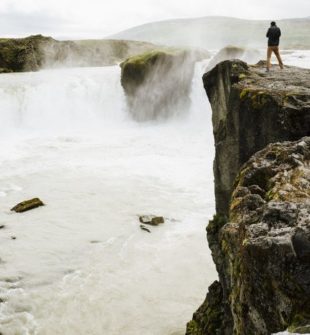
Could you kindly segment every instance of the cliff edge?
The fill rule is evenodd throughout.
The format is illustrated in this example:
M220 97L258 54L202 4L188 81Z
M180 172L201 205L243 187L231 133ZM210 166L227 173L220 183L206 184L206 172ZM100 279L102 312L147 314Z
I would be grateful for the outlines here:
M187 326L187 335L268 335L288 329L300 333L310 333L310 137L305 137L310 135L310 70L288 67L283 70L265 74L263 61L252 67L240 61L226 61L219 64L202 78L212 107L216 155L214 165L217 214L207 227L208 242L220 279L211 285L205 301L194 314L193 319Z
M216 150L214 166L216 205L217 213L227 215L234 180L240 168L253 154L262 149L268 144L273 142L289 140L293 141L310 135L310 70L293 67L285 67L284 71L276 70L265 74L265 65L262 61L255 66L249 66L244 62L236 60L234 61L224 61L203 76L204 85L212 107L212 118Z

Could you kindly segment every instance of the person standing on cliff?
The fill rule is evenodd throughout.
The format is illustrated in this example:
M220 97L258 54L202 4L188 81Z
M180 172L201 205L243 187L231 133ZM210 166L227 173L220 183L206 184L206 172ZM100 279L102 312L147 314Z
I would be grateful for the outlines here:
M266 36L268 39L267 60L267 72L269 72L271 65L271 59L272 53L274 53L279 63L280 68L283 69L283 64L279 51L279 45L281 33L281 31L279 27L277 27L276 22L272 21L270 27L267 32Z

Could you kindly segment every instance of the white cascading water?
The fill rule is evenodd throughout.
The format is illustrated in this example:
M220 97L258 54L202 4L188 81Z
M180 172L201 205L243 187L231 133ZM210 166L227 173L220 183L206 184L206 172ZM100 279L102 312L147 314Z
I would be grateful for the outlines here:
M127 112L121 84L119 67L48 70L34 73L0 75L1 126L0 169L0 224L6 225L0 232L0 332L4 335L67 335L88 334L93 335L184 334L185 325L205 295L207 286L217 277L209 252L205 236L205 227L214 210L212 165L213 145L210 109L200 80L206 64L198 63L193 83L192 108L187 117L177 117L166 122L134 123ZM139 229L138 214L162 214L166 219L164 226L151 228L151 234ZM22 214L9 212L17 202L39 196L47 206Z
M210 108L200 80L207 63L197 63L192 92L192 106L187 116L176 117L165 122L135 123L127 113L124 96L120 84L120 71L118 67L70 69L43 71L38 73L4 74L0 75L0 224L5 226L0 232L0 333L4 335L139 335L180 335L185 333L185 325L204 298L208 286L217 276L205 238L205 228L214 211L212 160L214 154ZM163 226L151 228L151 234L139 229L138 214L158 214L167 218ZM17 202L39 196L47 205L21 215L9 211ZM286 59L298 65L289 54Z

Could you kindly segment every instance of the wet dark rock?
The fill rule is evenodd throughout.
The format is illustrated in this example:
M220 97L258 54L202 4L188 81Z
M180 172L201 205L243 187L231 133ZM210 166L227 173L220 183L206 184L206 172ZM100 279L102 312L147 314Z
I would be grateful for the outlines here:
M223 292L222 285L216 280L209 288L205 302L201 306L193 315L193 320L187 324L187 328L186 335L201 335L205 334L232 335L225 330L230 327L226 324L227 320L225 308L223 304ZM201 320L204 319L205 323L201 326Z
M34 199L27 200L20 203L15 206L10 210L15 212L20 213L36 208L42 206L44 206L44 203L38 198L32 198Z
M146 231L146 232L151 233L151 232L148 228L143 225L140 225L141 230Z
M12 241L13 240L16 240L17 239L16 236L11 236Z
M295 251L296 257L303 261L308 262L309 262L310 265L310 234L309 230L298 228L297 228L294 233L292 237L292 243L294 251Z
M5 227L5 225L0 225L0 229L4 229Z

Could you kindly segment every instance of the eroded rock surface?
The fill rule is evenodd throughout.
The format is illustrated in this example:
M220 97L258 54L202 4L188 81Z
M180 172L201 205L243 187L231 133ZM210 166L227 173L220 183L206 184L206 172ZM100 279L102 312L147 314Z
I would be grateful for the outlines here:
M249 66L241 61L225 61L204 75L204 83L213 111L213 122L216 151L214 166L217 213L207 227L207 238L220 280L212 284L204 302L187 325L187 335L268 335L288 329L298 333L310 333L310 136L310 111L310 70L288 67L268 73L264 72L265 63L261 62L255 66Z
M293 67L287 67L282 71L276 69L269 73L265 73L265 64L262 62L255 66L248 66L245 62L237 61L224 61L203 76L204 85L212 107L212 117L216 150L216 155L214 164L216 207L218 214L227 215L234 180L240 168L253 154L262 149L269 143L288 140L293 141L310 135L310 70Z
M306 333L310 332L310 136L297 141L271 144L256 154L243 166L235 184L230 206L228 222L218 216L208 225L208 240L220 279L216 294L211 286L206 300L196 313L188 328L188 335L230 334L245 335L267 335L288 329L293 332ZM219 304L211 305L216 296ZM210 327L216 327L215 331L209 331ZM197 331L191 331L190 327L195 330L194 325Z

